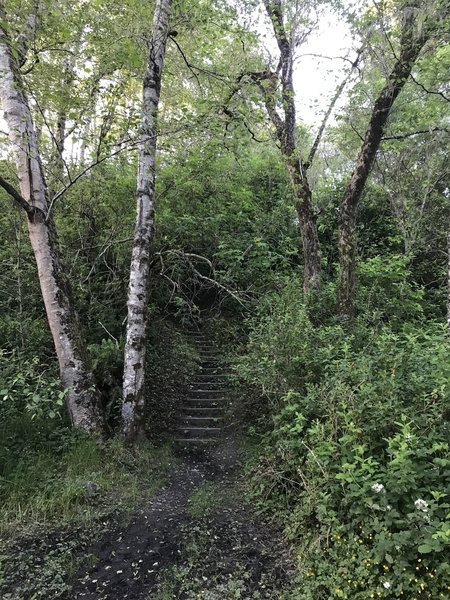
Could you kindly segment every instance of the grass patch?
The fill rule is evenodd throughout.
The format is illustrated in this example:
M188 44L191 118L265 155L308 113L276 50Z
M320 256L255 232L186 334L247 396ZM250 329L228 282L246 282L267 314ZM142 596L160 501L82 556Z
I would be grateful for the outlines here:
M66 521L85 521L100 513L113 509L117 511L131 508L139 497L151 494L161 486L173 460L168 447L156 448L149 443L144 443L131 449L125 447L117 438L100 445L90 439L78 436L67 449L58 455L45 449L20 459L14 468L1 480L0 497L2 508L0 519L0 535L11 533L14 529L57 520L59 524Z
M117 438L100 445L79 435L59 456L48 451L34 452L17 463L16 468L9 470L8 479L2 480L1 497L3 504L0 519L0 597L4 600L34 600L40 598L69 598L73 577L83 563L88 568L94 566L98 558L88 550L104 533L129 519L137 504L154 494L164 483L173 461L169 447L156 448L147 442L128 449Z
M189 501L189 514L194 518L204 518L210 515L217 507L220 503L220 496L216 487L210 483L205 483L194 491Z
M157 591L149 596L146 600L172 600L177 597L185 575L184 571L176 566L174 566L167 569L167 570L159 583Z

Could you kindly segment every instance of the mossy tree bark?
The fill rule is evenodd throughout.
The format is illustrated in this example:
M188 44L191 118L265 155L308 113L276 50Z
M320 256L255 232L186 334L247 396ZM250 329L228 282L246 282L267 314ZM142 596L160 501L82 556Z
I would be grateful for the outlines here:
M403 88L411 73L412 68L428 38L427 27L422 27L420 33L417 33L417 10L409 6L404 11L399 55L385 83L374 104L369 124L350 180L342 198L340 205L338 246L339 253L338 313L342 322L349 322L354 318L355 310L356 235L357 215L358 206L383 136L388 119L395 101Z
M316 216L312 201L312 196L307 175L309 164L302 162L296 139L296 121L295 98L293 78L294 51L296 46L295 31L288 35L283 18L283 14L280 0L265 0L266 11L272 23L274 33L280 53L279 69L275 72L266 72L255 77L263 93L267 112L275 128L276 135L285 164L288 171L295 199L295 208L297 213L302 241L304 266L303 286L305 294L320 289L321 279L321 253L316 221ZM281 83L281 100L283 115L278 112L275 99L277 88Z

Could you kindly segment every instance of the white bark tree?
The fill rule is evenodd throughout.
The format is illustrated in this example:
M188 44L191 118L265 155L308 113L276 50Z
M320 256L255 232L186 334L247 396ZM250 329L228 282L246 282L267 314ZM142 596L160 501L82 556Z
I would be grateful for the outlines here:
M24 50L30 40L18 39L19 50L12 43L3 3L0 1L0 98L8 131L10 145L13 151L20 188L20 192L0 177L0 184L26 213L30 239L37 265L40 285L50 328L52 334L59 363L61 382L67 391L66 398L67 407L73 426L100 436L103 430L103 420L98 395L95 389L93 375L87 363L85 342L74 306L69 283L66 279L58 248L57 236L52 217L49 212L49 199L40 157L34 123L19 67ZM28 36L34 35L35 19L30 19L34 26L26 29Z
M143 82L143 101L139 150L136 198L136 221L130 271L129 287L127 308L128 312L124 361L122 421L125 440L132 441L144 434L144 420L145 398L144 394L145 372L146 330L146 313L148 298L150 258L154 224L155 164L157 132L157 121L162 75L166 44L169 33L169 24L172 0L156 0L151 37L149 41L149 49L148 60Z

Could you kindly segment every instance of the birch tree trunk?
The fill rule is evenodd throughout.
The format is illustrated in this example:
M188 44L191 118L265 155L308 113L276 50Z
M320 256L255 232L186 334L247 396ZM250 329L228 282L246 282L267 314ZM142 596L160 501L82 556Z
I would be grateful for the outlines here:
M2 185L25 211L27 215L29 235L37 266L40 285L50 328L53 338L58 359L62 384L67 391L66 398L67 407L73 425L87 432L99 435L103 430L103 421L97 393L95 392L93 376L87 364L85 344L73 303L70 287L65 277L58 249L57 237L52 218L48 214L48 196L38 149L35 127L19 70L18 62L13 53L4 10L0 4L0 97L9 133L9 140L14 153L16 168L20 185L20 194L2 180Z
M136 199L136 218L134 240L131 261L127 309L128 313L124 361L122 419L123 434L125 439L130 442L144 435L144 418L145 400L144 391L145 377L146 325L146 314L148 297L150 256L154 222L155 164L158 108L160 96L162 74L171 8L171 0L156 0L149 50L148 61L143 83L143 105L141 121L141 139L139 148Z
M339 253L338 312L342 322L348 322L353 319L355 311L356 232L357 216L358 205L363 192L381 142L389 115L396 99L403 88L411 73L412 68L428 38L424 28L419 36L416 31L417 12L410 7L406 7L404 16L401 37L400 52L386 83L375 101L370 120L350 181L341 200L340 206L338 243Z

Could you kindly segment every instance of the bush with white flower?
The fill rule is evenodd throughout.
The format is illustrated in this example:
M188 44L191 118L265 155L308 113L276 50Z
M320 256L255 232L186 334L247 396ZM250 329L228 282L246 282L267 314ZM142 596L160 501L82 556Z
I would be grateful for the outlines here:
M304 312L281 319L278 328L271 324L277 314L277 307L272 305L271 321L252 338L250 348L259 369L267 355L280 395L273 430L266 439L267 449L254 469L255 499L260 509L275 514L298 547L300 571L295 600L376 599L440 600L449 598L450 508L450 346L446 332L438 328L427 331L411 329L394 333L387 329L367 334L363 344L359 339L349 343L348 334L337 327L311 328ZM295 344L299 344L298 362L294 352ZM264 389L267 395L270 382L267 378ZM289 330L297 333L291 340Z

